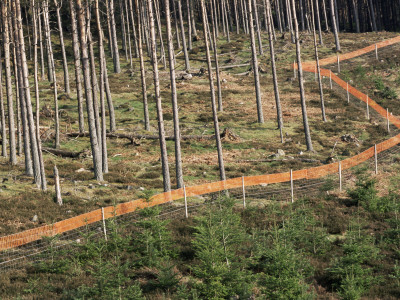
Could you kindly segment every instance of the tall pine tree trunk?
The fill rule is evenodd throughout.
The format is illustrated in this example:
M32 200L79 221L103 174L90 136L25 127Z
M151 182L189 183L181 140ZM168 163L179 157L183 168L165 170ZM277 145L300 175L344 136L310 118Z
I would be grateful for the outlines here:
M272 73L273 77L274 91L276 105L277 111L277 119L278 127L280 131L281 142L283 143L283 118L281 105L280 100L277 72L276 70L275 53L273 38L272 30L273 32L273 30L271 22L271 17L270 13L271 9L270 4L270 0L266 0L267 10L266 8L267 14L267 26L269 37L270 52L271 62Z
M95 116L93 107L92 94L92 90L90 70L88 51L85 22L85 10L82 4L82 0L68 0L76 3L77 11L77 18L79 26L79 37L81 49L81 54L82 66L86 98L86 99L90 138L92 153L94 168L94 173L97 181L103 181L103 176L101 160L101 156L100 147L98 143L97 133L96 129L95 120Z
M41 186L41 181L40 166L36 134L31 101L29 75L25 47L25 45L22 24L21 10L20 5L20 0L15 0L15 3L13 7L17 18L16 22L17 26L16 29L18 32L18 40L17 47L19 47L21 58L22 71L23 79L23 85L25 93L25 101L27 117L29 137L30 139L30 149L32 156L33 164L34 180L38 188Z
M182 188L184 184L183 180L182 161L181 157L180 132L179 121L178 106L176 86L175 73L175 58L172 32L170 14L170 5L169 0L165 0L165 6L166 24L167 34L168 52L170 72L171 89L171 93L173 112L174 129L175 143L175 158L176 174L177 188Z
M54 3L56 7L57 21L58 25L59 35L61 50L63 61L64 81L64 89L66 94L70 94L70 85L68 67L67 57L66 54L64 42L63 29L60 12L61 8L58 3L58 0L54 0Z
M298 24L296 15L295 10L296 12L295 0L291 0L292 6L293 17L296 47L296 54L298 70L298 75L300 90L301 106L302 110L303 122L307 151L313 151L312 143L308 120L306 104L303 73L301 58L300 41L299 35Z
M319 60L318 53L318 48L316 34L315 26L314 11L314 6L311 0L311 4L312 26L314 42L315 58L316 62L318 79L320 94L321 108L322 118L325 123L326 121L325 107L324 100L323 87L321 75Z
M250 38L251 40L252 58L254 77L254 80L256 96L257 111L258 119L258 123L264 123L264 120L262 106L261 94L260 85L259 74L258 61L255 41L254 24L252 10L252 0L248 0L249 17L250 23Z
M38 150L40 170L41 182L41 188L43 191L47 190L47 182L45 173L44 162L42 153L42 149L40 131L40 108L39 101L38 66L38 61L37 44L38 40L37 27L37 17L35 5L35 0L31 0L31 5L33 13L33 43L34 77L36 108L36 137Z
M171 189L170 177L168 161L167 150L165 136L163 116L161 99L160 88L159 75L157 58L156 47L155 48L156 43L155 24L152 4L153 0L147 0L147 4L150 27L150 31L152 50L152 57L151 57L153 68L153 75L155 91L156 102L159 133L159 137L161 154L161 158L163 178L164 188L164 192L170 191Z
M340 43L338 33L336 21L337 21L335 13L334 0L330 0L331 10L331 15L332 27L335 39L336 50L337 52L341 51Z
M142 38L142 23L140 19L139 7L138 0L135 0L136 7L137 11L138 25L138 51L140 63L141 79L142 88L143 106L144 120L145 130L148 131L150 130L149 116L148 107L147 95L146 78L146 71L144 63L143 51Z
M80 54L78 34L76 15L75 7L72 1L69 1L71 19L72 31L72 38L74 58L75 74L75 79L77 95L78 111L79 128L79 132L82 133L85 131L85 126L83 108L83 102L82 79L82 72L80 60Z
M220 137L217 110L215 100L215 90L214 88L213 77L211 59L209 44L207 37L210 34L207 32L207 28L206 9L204 2L204 0L200 0L201 6L202 17L204 34L204 39L206 51L207 62L208 68L210 89L212 110L214 123L214 127L218 157L220 176L221 181L226 179L223 156L222 149L222 145Z
M103 43L104 36L103 35L103 31L101 25L100 17L99 4L98 0L95 0L95 14L97 27L98 41L99 52L100 66L100 100L101 122L101 134L102 138L101 139L102 145L101 149L102 153L102 165L103 173L108 173L108 164L107 149L106 126L105 103L105 71L106 65L104 48Z
M114 9L114 0L110 0L109 3L109 10L111 26L111 31L113 54L114 69L114 73L120 73L121 71L120 65L120 61L118 45L117 34L115 18Z

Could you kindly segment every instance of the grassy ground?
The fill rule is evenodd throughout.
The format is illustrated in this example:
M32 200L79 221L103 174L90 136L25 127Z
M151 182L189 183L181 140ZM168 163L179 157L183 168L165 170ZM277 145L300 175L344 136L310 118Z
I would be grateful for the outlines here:
M230 128L240 139L233 141L223 140L224 156L228 178L285 171L318 165L323 162L305 163L292 158L310 158L322 162L332 155L339 158L353 155L387 138L382 125L368 122L364 119L365 113L358 105L346 105L342 94L335 90L325 90L328 122L322 124L318 88L311 75L306 82L306 92L311 131L315 153L298 154L306 151L302 126L298 82L289 80L293 75L290 65L295 57L295 49L288 36L283 39L278 35L276 47L279 79L284 121L286 143L281 145L276 123L276 115L268 49L260 59L261 65L266 72L261 75L262 100L265 124L257 124L256 108L252 74L238 75L249 70L250 66L224 70L221 75L223 80L222 89L224 111L219 113L220 128ZM35 189L31 179L23 175L24 160L20 157L18 167L11 167L4 158L0 158L0 176L2 180L0 196L0 234L5 235L43 224L50 223L107 205L134 200L140 196L143 189L162 190L161 166L158 141L141 140L139 146L133 146L125 140L109 139L108 144L110 170L101 184L93 180L91 157L87 155L77 159L60 158L44 152L45 165L49 184L49 191L44 193ZM143 116L139 66L136 59L134 65L134 76L130 77L129 64L121 55L123 73L110 75L110 83L116 113L118 132L146 133L143 128ZM194 76L191 81L178 81L178 99L182 134L213 134L207 76ZM183 170L186 186L219 180L215 145L214 141L182 141ZM67 138L65 134L78 129L76 97L74 93L67 97L61 97L59 102L61 114L62 149L80 151L90 148L88 138ZM251 57L247 37L233 35L231 44L220 38L220 65L248 63ZM343 52L348 52L388 38L395 37L395 33L371 33L358 35L343 33L341 37ZM163 105L167 134L171 134L173 129L169 87L169 76L167 70L160 70ZM202 41L197 41L190 54L193 73L206 66ZM59 208L54 202L52 170L56 163L61 176L62 193L65 205ZM151 128L150 133L157 134L157 125L151 71L150 67L147 76ZM41 113L43 145L51 148L54 122L52 116ZM40 83L42 112L44 106L53 108L52 89L47 81ZM303 61L313 59L312 37L304 33L302 37ZM334 43L332 35L324 34L325 45L319 49L321 58L334 55ZM267 158L279 149L283 149L289 160L268 163ZM354 134L361 142L360 147L342 142L339 137L349 133ZM174 186L174 142L167 142L172 181ZM59 72L58 82L62 83L61 61L57 61ZM178 70L182 69L183 58L181 53L178 57ZM68 40L68 56L71 60L72 50ZM72 79L74 66L70 63L70 74ZM31 221L34 214L38 215L38 222ZM383 62L387 69L391 68L390 64ZM107 66L112 70L110 59ZM83 168L84 172L76 172ZM58 45L56 40L56 54Z

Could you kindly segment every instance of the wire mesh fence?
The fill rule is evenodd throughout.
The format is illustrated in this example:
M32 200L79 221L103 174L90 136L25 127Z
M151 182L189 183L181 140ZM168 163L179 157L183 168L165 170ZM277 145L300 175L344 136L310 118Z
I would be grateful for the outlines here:
M116 222L134 224L143 218L137 210L145 207L157 205L160 209L159 218L168 219L184 218L195 213L209 203L216 201L221 195L228 196L236 201L237 205L244 208L253 205L265 205L272 202L293 202L305 197L309 197L334 191L339 192L354 186L357 168L364 168L377 172L382 165L391 163L396 155L400 152L400 139L398 127L392 125L386 137L393 137L351 158L318 167L291 172L230 179L214 183L191 187L157 195L149 201L142 199L95 211L50 225L29 231L25 234L15 235L1 239L0 245L4 250L0 252L0 271L19 268L51 258L54 251L63 250L73 251L85 238L97 239L105 237L107 230L106 219L113 218ZM325 76L324 81L325 88L333 89L340 98L347 101L361 112L368 104L362 99L363 95L352 90L352 95L348 93L340 79ZM376 126L384 128L385 120L382 116L382 108L375 104L371 98L371 103L374 107L368 111L368 115L379 122ZM311 73L306 74L308 80L315 80L315 75ZM366 53L366 59L371 59L371 53ZM324 75L331 75L325 69ZM390 119L399 122L394 116Z

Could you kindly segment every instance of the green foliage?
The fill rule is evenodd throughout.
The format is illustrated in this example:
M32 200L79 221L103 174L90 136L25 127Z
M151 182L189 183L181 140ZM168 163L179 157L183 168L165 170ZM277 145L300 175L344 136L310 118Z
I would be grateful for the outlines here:
M195 276L202 281L195 285L200 294L200 297L206 299L223 299L234 296L247 297L251 296L251 277L245 269L246 263L246 258L239 254L242 249L247 238L240 221L240 215L233 213L233 202L229 199L224 199L219 201L217 208L210 206L204 216L196 217L195 236L193 246L195 250L195 254L199 262L193 269Z
M167 227L169 220L162 220L158 217L161 211L161 207L151 207L142 209L139 213L141 218L137 223L137 229L133 238L133 250L138 256L137 264L142 266L145 265L150 267L157 266L160 259L175 256L175 252L173 248L170 232Z
M262 232L258 235L255 252L256 262L256 267L262 270L259 276L259 282L266 299L313 299L313 294L309 292L310 286L305 282L307 277L312 276L312 269L310 265L294 247L291 243L287 243L279 234L280 230L275 228L274 238L269 233Z
M360 79L364 79L366 76L366 71L364 67L360 65L358 65L355 70L355 74L356 74L362 78Z
M364 293L368 291L372 282L377 280L377 278L373 276L371 268L367 266L368 261L378 258L379 249L375 247L373 238L367 236L361 235L360 231L349 231L345 242L342 247L343 251L343 256L334 259L331 268L328 270L335 287L337 290L339 295L344 299L359 299Z
M296 249L300 249L308 253L318 254L322 254L329 250L330 246L325 228L321 227L317 219L312 213L312 211L304 206L304 200L300 200L295 203L296 209L290 212L290 214L286 220L282 225L282 227L279 231L279 235L285 242L290 243L295 246Z
M397 98L397 94L395 90L389 87L385 86L383 82L381 77L377 77L374 81L376 89L377 89L381 92L379 93L381 97L389 99L395 99Z
M70 297L77 298L114 299L120 298L129 299L144 299L141 293L141 289L137 283L132 283L130 276L130 267L128 262L123 262L122 257L122 251L128 247L130 238L122 235L122 226L116 223L115 219L111 219L107 224L107 240L103 239L94 239L91 235L87 235L86 242L79 246L80 248L79 262L81 266L93 280L93 284L89 285L84 284L75 290L67 292Z
M360 177L356 185L356 188L348 191L349 196L358 204L362 206L366 209L371 212L382 213L388 212L391 207L391 195L383 197L379 197L375 186L377 182L373 179L371 179Z
M395 280L397 286L400 287L400 266L398 261L397 260L393 268L393 274L389 275L389 277Z

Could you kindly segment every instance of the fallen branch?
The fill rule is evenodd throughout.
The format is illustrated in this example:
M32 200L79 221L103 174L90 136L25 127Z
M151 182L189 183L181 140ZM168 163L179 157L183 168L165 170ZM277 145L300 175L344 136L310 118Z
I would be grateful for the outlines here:
M130 134L126 133L107 133L107 138L122 138L127 139L136 146L140 145L139 141L143 139L152 140L158 140L160 136L156 135ZM180 140L210 140L215 138L215 135L182 135ZM230 129L225 128L223 132L220 134L221 138L225 138L231 140L237 140L238 138ZM65 134L69 137L89 137L89 131L84 133L71 133ZM175 136L166 136L166 140L170 141L175 140Z
M42 150L46 152L48 152L57 156L65 157L76 158L80 156L84 151L79 152L75 152L64 150L51 148L43 147Z

